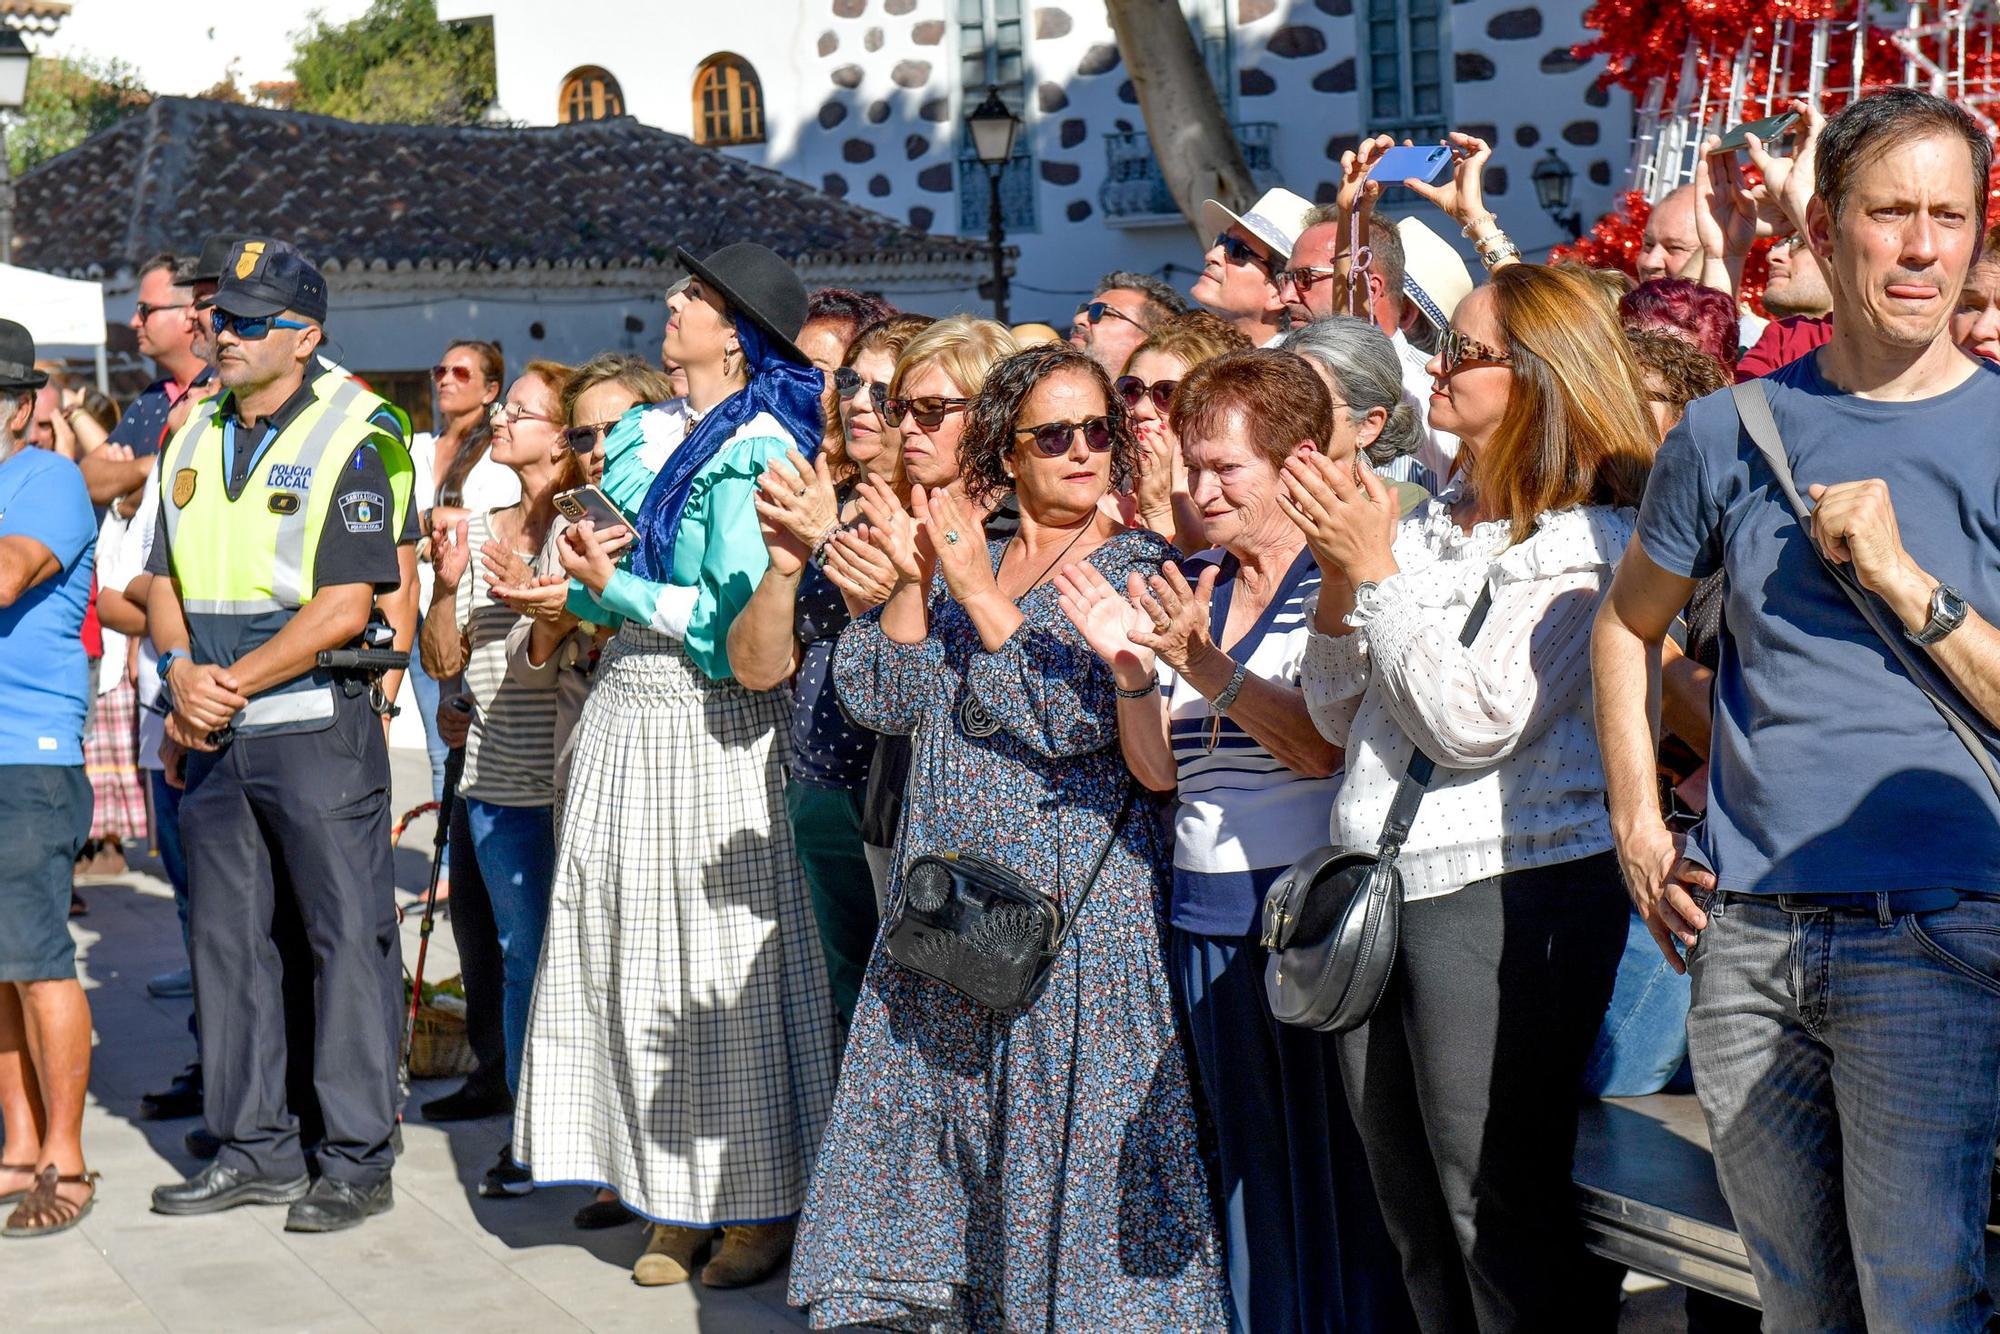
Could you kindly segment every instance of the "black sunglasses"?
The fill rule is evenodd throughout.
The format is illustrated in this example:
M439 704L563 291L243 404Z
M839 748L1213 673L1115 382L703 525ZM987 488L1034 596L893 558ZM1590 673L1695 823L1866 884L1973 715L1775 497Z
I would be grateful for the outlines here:
M927 429L935 429L949 413L961 411L970 405L971 399L928 396L919 398L885 398L879 401L881 414L891 427L901 427L906 416L913 416L920 425Z
M1127 375L1118 378L1115 382L1115 387L1129 410L1135 409L1144 398L1150 396L1157 411L1163 415L1168 412L1178 385L1178 380L1163 380L1149 385L1135 376Z
M1107 452L1112 448L1113 432L1109 417L1098 416L1075 422L1063 421L1046 422L1029 428L1017 428L1015 435L1031 437L1033 447L1042 457L1055 458L1067 453L1075 433L1081 429L1088 448L1095 453Z
M1216 236L1212 248L1221 248L1227 261L1239 265L1253 265L1268 270L1268 261L1247 242L1226 232Z
M1094 301L1085 306L1084 312L1089 322L1094 325L1099 323L1108 316L1121 320L1143 330L1145 326L1133 317L1102 301Z
M615 420L605 422L568 427L563 432L568 448L576 454L582 455L592 453L605 434L617 424Z

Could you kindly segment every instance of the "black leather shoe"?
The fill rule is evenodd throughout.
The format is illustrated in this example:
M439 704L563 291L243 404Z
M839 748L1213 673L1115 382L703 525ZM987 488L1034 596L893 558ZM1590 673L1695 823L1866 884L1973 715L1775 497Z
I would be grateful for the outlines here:
M483 1093L468 1086L463 1086L455 1092L421 1104L421 1114L426 1121L436 1123L479 1119L510 1114L514 1108L514 1100L503 1088L496 1091Z
M207 1214L249 1204L291 1204L307 1195L309 1181L304 1174L287 1182L249 1175L219 1163L212 1163L201 1172L183 1183L155 1188L152 1194L152 1210L157 1213L176 1216Z
M204 1124L190 1129L184 1137L184 1147L189 1154L200 1160L211 1161L216 1158L223 1144L220 1138L207 1129Z
M286 1231L319 1233L339 1231L356 1226L370 1216L386 1212L394 1206L392 1182L389 1176L370 1186L357 1186L322 1175L304 1196L291 1205L285 1224Z
M200 1063L193 1063L181 1072L165 1090L144 1094L140 1101L142 1115L150 1119L178 1119L200 1115L203 1110L203 1081Z

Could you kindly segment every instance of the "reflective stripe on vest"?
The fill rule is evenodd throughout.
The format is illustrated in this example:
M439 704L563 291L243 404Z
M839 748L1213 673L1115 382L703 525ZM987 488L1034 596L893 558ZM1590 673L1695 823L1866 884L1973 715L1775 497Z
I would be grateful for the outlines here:
M338 398L338 408L348 417L368 421L384 407L393 415L402 430L401 441L391 441L385 432L377 450L390 480L393 521L392 530L399 538L407 526L408 509L414 490L414 464L409 451L413 428L407 412L350 376L329 371L313 381L316 396ZM330 383L340 386L329 392Z
M313 401L265 448L235 501L228 498L225 433L211 402L182 428L165 451L171 465L161 472L162 508L173 572L188 613L239 616L297 609L310 601L317 544L355 449L382 439L379 427L342 411L365 391L350 381L342 390Z

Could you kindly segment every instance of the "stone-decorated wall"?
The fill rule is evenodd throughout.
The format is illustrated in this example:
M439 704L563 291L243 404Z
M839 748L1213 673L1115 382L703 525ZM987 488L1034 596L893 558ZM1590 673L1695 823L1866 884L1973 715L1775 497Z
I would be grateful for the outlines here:
M899 219L939 232L958 231L957 137L962 115L984 89L959 90L958 0L743 0L658 6L656 0L567 0L560 25L529 0L443 0L441 11L494 14L502 107L519 119L546 124L563 74L580 63L601 63L621 79L632 115L682 134L691 131L690 83L702 58L722 49L750 60L765 90L768 142L727 150ZM1107 133L1146 127L1100 0L1022 0L1027 87L1024 134L1033 151L1035 229L1009 233L1020 249L1013 315L1062 322L1099 273L1121 267L1163 272L1184 290L1199 264L1199 241L1177 219L1114 226L1103 214ZM1632 120L1629 96L1592 92L1592 72L1569 58L1568 47L1583 39L1581 6L1530 0L1460 0L1450 5L1449 119L1495 143L1488 193L1515 238L1531 256L1566 238L1537 205L1528 175L1535 161L1555 146L1575 172L1574 203L1588 222L1612 205L1624 175ZM1280 182L1310 199L1330 196L1341 151L1361 136L1364 85L1357 55L1366 0L1222 0L1233 38L1235 119L1276 124L1272 163ZM929 309L982 308L974 292L939 293Z

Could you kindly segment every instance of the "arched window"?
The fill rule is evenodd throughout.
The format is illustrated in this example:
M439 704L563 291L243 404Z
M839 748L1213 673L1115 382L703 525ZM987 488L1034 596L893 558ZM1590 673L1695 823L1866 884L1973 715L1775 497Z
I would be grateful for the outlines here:
M693 137L697 143L714 146L760 143L765 137L761 87L753 67L739 56L723 52L707 59L698 70L693 89Z
M565 124L598 120L624 115L622 92L616 79L601 67L587 66L572 71L564 80L559 98L558 121Z

